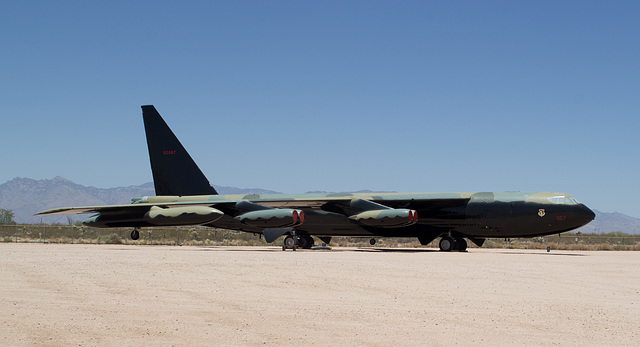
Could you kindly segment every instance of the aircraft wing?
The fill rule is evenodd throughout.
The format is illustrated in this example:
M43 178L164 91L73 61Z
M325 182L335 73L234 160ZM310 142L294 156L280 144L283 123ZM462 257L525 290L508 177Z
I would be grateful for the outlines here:
M122 205L112 205L57 208L39 212L35 215L85 214L90 213L97 213L86 220L82 224L93 227L134 227L159 226L202 225L218 220L226 214L212 206L224 206L224 203L218 202L197 201L195 202L137 203Z
M129 208L133 205L112 205L108 206L97 206L75 207L67 207L51 209L39 212L34 215L51 215L74 214L100 213L110 210L112 211L121 209L125 207Z
M107 214L124 214L142 212L149 210L153 207L169 208L172 207L197 206L212 206L224 203L224 202L179 202L175 203L149 203L133 204L111 205L92 206L74 207L67 207L51 209L36 213L35 215L50 215L73 214L102 213Z
M84 214L91 213L96 214L82 222L86 225L96 227L132 227L198 225L207 225L236 230L240 229L253 232L263 232L270 229L276 229L281 232L294 228L309 232L328 230L364 230L368 228L378 228L391 229L409 227L417 223L420 215L421 224L438 224L443 209L464 207L469 199L463 194L371 194L302 194L296 195L274 194L270 195L184 196L159 196L142 198L131 204L55 208L37 213L37 215Z
M325 209L331 206L349 206L355 209L368 210L373 208L366 206L350 206L355 201L374 202L388 208L406 207L411 204L414 208L427 209L434 208L438 209L447 206L455 206L466 204L469 200L465 193L457 196L434 194L410 194L404 195L396 194L368 195L336 194L332 196L321 194L323 196L304 196L307 194L289 196L284 194L275 194L268 196L257 195L253 196L218 196L214 199L190 199L186 197L174 200L150 200L149 202L117 205L108 205L73 207L65 207L46 210L36 213L36 215L104 213L115 214L137 212L148 210L153 207L170 208L192 206L203 206L229 208L235 209L235 205L241 201L247 201L267 207L274 208L313 209Z

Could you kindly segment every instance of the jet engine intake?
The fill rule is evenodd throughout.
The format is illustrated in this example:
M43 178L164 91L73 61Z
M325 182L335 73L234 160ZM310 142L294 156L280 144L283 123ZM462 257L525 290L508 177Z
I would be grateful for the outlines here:
M304 221L304 213L302 210L288 209L280 209L275 208L271 209L267 209L248 212L235 217L237 219L242 223L249 226L265 228L278 228L293 227L301 225Z
M416 210L404 209L383 209L381 210L373 210L365 211L349 217L351 219L356 221L361 224L374 227L395 228L408 226L417 223L418 217Z

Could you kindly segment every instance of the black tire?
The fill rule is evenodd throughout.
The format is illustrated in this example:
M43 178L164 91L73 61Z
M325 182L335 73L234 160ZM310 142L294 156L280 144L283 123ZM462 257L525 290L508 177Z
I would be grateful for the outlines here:
M377 243L376 242L375 238L371 238L369 241L370 245L373 246Z
M299 237L298 242L298 247L304 249L310 249L314 244L314 239L309 235L303 235Z
M307 240L307 245L303 248L310 249L314 246L314 244L315 242L312 236L308 235L305 236L305 237Z
M447 252L452 250L455 248L456 244L454 239L448 236L441 238L439 245L441 251L447 251Z
M285 238L284 243L285 248L294 248L294 245L295 247L297 243L295 238L292 236L290 235Z
M307 237L303 235L298 238L298 242L297 244L299 248L304 249L309 248L307 247L308 241Z
M464 238L460 238L456 240L457 250L461 252L465 252L467 248L467 243L465 239Z
M135 229L131 232L131 236L130 234L132 240L138 240L140 236L139 231L136 229Z
M315 239L314 241L313 237L309 236L309 248L313 247L315 244Z

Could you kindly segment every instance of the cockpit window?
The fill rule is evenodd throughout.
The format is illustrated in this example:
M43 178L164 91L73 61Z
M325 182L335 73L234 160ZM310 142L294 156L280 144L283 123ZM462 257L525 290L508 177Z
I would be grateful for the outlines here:
M551 202L555 204L568 204L566 205L580 204L580 203L575 197L571 196L555 196L548 198L550 202Z
M563 204L564 202L564 196L555 196L550 198L549 198L552 203L559 204Z

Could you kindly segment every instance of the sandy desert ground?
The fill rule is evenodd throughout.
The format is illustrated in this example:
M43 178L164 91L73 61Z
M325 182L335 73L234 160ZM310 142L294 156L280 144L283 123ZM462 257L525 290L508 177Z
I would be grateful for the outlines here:
M24 244L0 244L0 345L299 345L303 344L338 345L637 345L640 337L640 252L596 252L504 250L472 249L466 253L444 253L431 249L338 248L331 251L282 251L277 247L190 247Z

